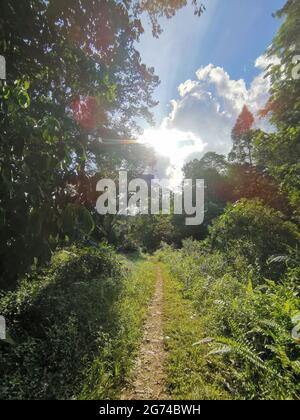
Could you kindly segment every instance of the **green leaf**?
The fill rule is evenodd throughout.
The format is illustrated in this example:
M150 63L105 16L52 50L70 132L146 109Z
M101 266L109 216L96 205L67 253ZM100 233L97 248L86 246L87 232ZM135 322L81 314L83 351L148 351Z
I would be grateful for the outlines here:
M89 236L93 231L95 228L95 224L93 219L89 211L83 206L79 207L78 216L80 229L81 231Z
M27 109L30 105L30 98L27 92L23 90L18 94L18 99L19 105L20 105L22 109Z
M30 87L30 81L26 80L23 82L23 86L24 90L26 90L27 91Z

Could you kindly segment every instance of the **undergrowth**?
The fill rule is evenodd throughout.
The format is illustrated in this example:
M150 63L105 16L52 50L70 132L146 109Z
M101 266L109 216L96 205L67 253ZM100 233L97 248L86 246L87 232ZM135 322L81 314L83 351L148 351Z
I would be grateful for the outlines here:
M118 386L129 368L141 335L141 329L147 300L152 292L155 276L155 272L150 262L132 263L120 256L108 245L96 247L73 246L55 253L49 266L42 271L33 272L20 282L19 286L14 292L3 292L0 298L0 313L6 318L8 333L8 341L0 343L0 370L1 374L0 399L76 399L109 398L115 396Z
M229 253L211 250L205 243L186 241L181 251L166 247L157 254L168 270L166 306L169 318L167 322L170 337L169 346L171 355L169 365L171 387L175 396L213 398L218 396L215 390L222 390L219 395L224 396L223 391L232 399L300 399L300 342L291 334L295 325L292 319L300 313L299 294L299 267L291 262L279 280L263 279L255 268L247 263L242 255ZM208 384L213 384L213 393L206 392ZM195 317L193 321L189 320L190 315Z
M205 356L205 351L202 347L194 345L204 333L204 330L201 318L197 314L191 301L183 297L183 284L169 274L166 266L162 265L164 281L164 331L168 356L167 368L168 378L168 392L172 399L179 400L203 400L228 399L227 393L217 384L217 380L209 374L210 367Z
M80 399L115 399L119 396L121 389L133 366L143 334L143 325L146 317L148 305L154 290L156 278L156 268L155 264L149 261L139 261L131 264L131 271L130 275L126 277L122 292L116 306L117 322L117 330L111 331L107 338L106 343L97 356L90 367L86 371L86 378L84 387L80 395Z

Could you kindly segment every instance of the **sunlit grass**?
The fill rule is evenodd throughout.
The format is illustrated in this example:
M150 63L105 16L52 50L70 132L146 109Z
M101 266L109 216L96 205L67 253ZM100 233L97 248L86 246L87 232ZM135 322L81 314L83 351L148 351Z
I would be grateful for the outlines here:
M207 372L207 360L202 346L194 346L204 335L201 319L195 313L192 302L183 296L183 285L177 280L169 274L166 267L162 265L164 280L164 310L165 332L166 344L168 352L168 388L172 399L185 400L205 400L228 399L228 395L216 385L208 381L204 373Z

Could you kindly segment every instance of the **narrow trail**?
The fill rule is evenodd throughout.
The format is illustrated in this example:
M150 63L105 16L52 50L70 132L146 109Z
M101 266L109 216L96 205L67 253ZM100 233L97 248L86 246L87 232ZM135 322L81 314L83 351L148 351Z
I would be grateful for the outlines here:
M164 400L168 399L166 388L166 374L165 370L166 352L164 346L163 323L163 278L160 270L158 267L156 285L154 295L148 310L148 317L144 326L144 335L142 343L131 380L128 386L123 392L121 396L121 400Z

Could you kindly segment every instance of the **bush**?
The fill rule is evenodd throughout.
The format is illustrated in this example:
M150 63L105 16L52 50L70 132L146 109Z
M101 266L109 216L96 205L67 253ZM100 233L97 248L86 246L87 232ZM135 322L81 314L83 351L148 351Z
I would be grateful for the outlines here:
M112 335L117 328L116 303L122 290L125 267L123 262L110 247L103 245L98 248L86 248L74 247L59 251L53 256L51 264L48 269L32 275L22 281L16 291L3 294L0 299L0 313L6 318L9 333L15 344L0 342L0 366L1 376L0 399L53 399L72 398L81 391L84 370L106 344L108 330Z
M288 253L290 247L295 247L299 242L300 237L297 228L293 223L286 221L281 213L264 206L260 201L256 200L252 201L242 200L236 204L228 206L224 214L216 220L210 230L210 242L213 249L241 255L243 255L251 265L259 265L264 274L277 274L270 270L267 262L270 257L277 255L284 255Z
M200 353L206 352L205 362L201 367L199 384L205 383L208 387L212 386L216 389L222 389L230 394L231 399L300 399L300 343L292 337L293 317L300 314L299 257L296 248L290 255L284 258L286 268L285 273L274 281L264 279L260 274L258 279L257 267L251 265L244 255L239 255L240 248L235 248L231 253L207 249L207 244L187 241L181 251L175 251L168 247L158 253L160 259L166 263L172 276L181 281L183 296L192 302L203 329L199 334L198 344ZM192 357L194 351L192 347L186 351L186 357ZM190 360L182 360L181 365L189 365ZM220 226L217 221L215 226Z

